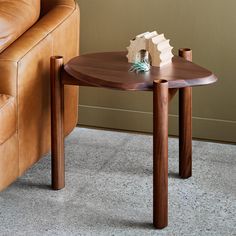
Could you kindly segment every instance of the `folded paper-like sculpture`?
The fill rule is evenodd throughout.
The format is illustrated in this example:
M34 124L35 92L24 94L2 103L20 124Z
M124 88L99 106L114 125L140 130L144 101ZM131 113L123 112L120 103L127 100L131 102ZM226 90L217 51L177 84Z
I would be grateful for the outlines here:
M155 31L153 32L148 32L138 35L137 35L135 39L130 41L130 45L131 46L127 47L128 51L128 55L127 56L129 63L136 63L140 62L144 60L149 61L152 66L161 67L170 63L172 63L173 54L172 51L173 47L170 46L170 40L166 39L164 35L165 34L159 34Z

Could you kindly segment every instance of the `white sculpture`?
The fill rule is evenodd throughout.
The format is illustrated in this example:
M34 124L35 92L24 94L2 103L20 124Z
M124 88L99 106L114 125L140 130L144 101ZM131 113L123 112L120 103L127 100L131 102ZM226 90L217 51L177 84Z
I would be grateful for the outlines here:
M159 34L155 31L153 32L148 32L138 35L137 35L135 39L130 41L130 45L131 46L127 47L128 51L128 55L127 56L129 63L137 63L145 59L145 60L149 60L149 61L152 66L161 67L170 63L172 63L172 59L174 55L173 56L172 51L173 47L170 46L170 40L167 40L164 36L164 34Z

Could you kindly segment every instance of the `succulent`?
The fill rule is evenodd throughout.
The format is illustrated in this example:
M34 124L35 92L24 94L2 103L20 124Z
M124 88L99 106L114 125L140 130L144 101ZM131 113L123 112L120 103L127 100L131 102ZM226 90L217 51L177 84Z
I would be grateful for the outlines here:
M149 71L151 67L149 61L146 59L144 59L139 62L134 63L131 67L129 71L138 73L141 72L147 72Z

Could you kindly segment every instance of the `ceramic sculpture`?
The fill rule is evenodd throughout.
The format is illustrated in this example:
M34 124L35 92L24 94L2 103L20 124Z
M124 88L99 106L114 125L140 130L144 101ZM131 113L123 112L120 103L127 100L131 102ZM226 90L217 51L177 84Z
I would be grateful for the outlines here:
M172 61L173 56L172 51L173 47L169 44L170 40L166 39L164 35L165 34L159 34L155 31L153 32L148 32L138 35L137 35L135 39L130 41L130 46L126 48L128 49L128 53L127 57L129 63L133 63L135 65L131 68L139 67L137 66L141 63L145 63L148 61L152 66L161 67L173 62Z

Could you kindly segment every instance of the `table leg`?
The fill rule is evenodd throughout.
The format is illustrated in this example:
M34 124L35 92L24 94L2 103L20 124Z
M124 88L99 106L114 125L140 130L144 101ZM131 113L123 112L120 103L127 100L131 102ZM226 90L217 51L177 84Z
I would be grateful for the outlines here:
M51 164L52 172L52 188L55 190L59 190L65 187L65 172L64 149L64 129L63 125L64 107L64 86L61 81L61 71L63 67L63 57L51 57L51 66L50 70L51 84L51 142L52 156L51 160L52 166Z
M190 88L183 88L179 90L179 174L181 178L188 178L192 176L192 88L188 87Z
M183 88L179 89L179 174L181 178L188 178L192 176L192 88L190 87L186 87L188 88ZM184 58L189 61L192 61L192 50L187 48L184 48L179 50L179 56Z
M164 80L156 80L153 84L153 219L154 227L158 229L162 229L168 225L168 82Z

